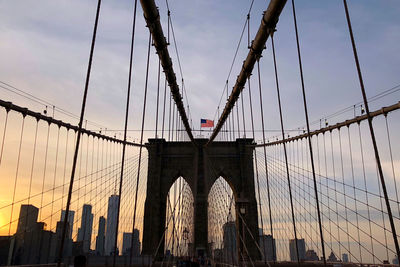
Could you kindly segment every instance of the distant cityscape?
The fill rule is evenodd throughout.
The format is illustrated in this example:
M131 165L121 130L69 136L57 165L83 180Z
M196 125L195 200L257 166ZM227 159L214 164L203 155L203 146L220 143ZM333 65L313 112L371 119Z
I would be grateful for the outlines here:
M100 258L114 255L115 250L118 255L129 256L132 251L134 257L140 256L141 249L140 234L139 229L134 229L134 233L126 232L122 233L122 248L114 247L116 235L117 211L119 199L119 195L111 195L108 200L107 218L100 216L97 227L97 235L92 245L93 218L92 205L88 204L83 204L80 224L75 242L73 235L73 230L75 215L75 211L70 210L68 215L65 242L63 248L63 259L69 259L78 255L85 255ZM60 219L57 223L55 232L45 229L45 222L37 222L39 209L33 205L23 204L20 208L17 229L14 235L8 236L0 236L0 265L13 265L44 264L56 262L61 243L63 227L66 211L62 209ZM223 225L223 248L215 248L210 244L213 259L218 262L238 263L236 231L236 221L229 221ZM277 261L276 240L270 235L265 235L259 228L259 248L262 252L262 261ZM319 256L313 249L306 250L306 240L300 237L297 241L297 248L300 261L323 261L323 257ZM339 259L332 250L328 257L326 262L349 262L349 254L343 253ZM297 261L296 243L294 239L289 239L289 248L290 261ZM188 242L188 257L194 245ZM171 251L167 249L166 256L172 256ZM392 264L398 264L397 259L393 259ZM95 245L95 250L90 248ZM133 250L130 248L133 243Z
M66 211L62 209L60 220L57 222L55 232L46 229L46 224L43 222L38 222L39 209L33 205L23 204L20 208L17 229L14 235L8 236L0 236L0 265L16 265L53 263L57 261L57 257L59 252L62 240L62 233ZM66 259L79 255L104 256L110 256L114 255L114 250L119 255L130 255L131 251L133 252L133 256L139 256L141 244L139 238L139 230L134 228L134 234L128 232L124 232L122 238L122 251L119 247L115 250L115 245L117 217L117 212L119 199L119 195L111 195L108 200L107 218L100 216L98 221L97 234L94 244L92 244L93 221L92 205L88 204L83 204L80 225L78 231L76 241L73 240L73 230L75 215L75 211L70 210L68 214L66 233L67 233L63 248L63 258ZM90 249L92 245L95 245L95 250ZM132 239L133 237L133 251L131 249Z
M236 237L236 226L234 221L229 221L223 225L223 249L213 249L213 256L217 261L229 263L238 263ZM264 235L262 229L259 229L259 245L260 249L263 253L262 258L263 261L277 261L276 250L276 243L274 238L270 235ZM312 249L306 250L306 245L305 240L302 238L297 240L298 252L300 261L323 261L323 257L319 257L317 253ZM346 252L341 255L341 259L337 257L332 250L327 259L327 262L337 263L341 262L345 263L349 262L349 256ZM295 239L289 239L289 247L290 261L297 261L296 244ZM399 264L396 257L392 260L392 264ZM384 262L385 264L389 264L389 262Z

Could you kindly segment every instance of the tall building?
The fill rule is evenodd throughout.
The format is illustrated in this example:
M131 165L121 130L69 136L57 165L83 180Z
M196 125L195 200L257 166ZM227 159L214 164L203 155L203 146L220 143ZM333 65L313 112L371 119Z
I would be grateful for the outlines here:
M8 265L8 258L11 246L11 241L12 237L10 236L0 236L0 266L3 266Z
M105 255L112 255L114 252L115 241L116 235L116 228L117 218L118 214L117 213L118 209L119 197L118 195L111 195L109 198L108 204L107 219L107 223L105 241Z
M56 227L55 239L56 252L58 252L60 248L62 239L62 234L64 225L64 221L58 221ZM63 257L65 258L71 256L72 252L72 238L69 238L69 236L66 236L63 247ZM67 227L66 232L69 233L70 231L70 225L68 221L67 222Z
M55 251L56 246L54 245L55 235L53 232L45 230L45 223L39 222L33 228L28 231L21 230L20 234L16 233L12 238L10 246L9 259L9 265L18 265L41 264L46 264L52 261L54 261L56 250Z
M20 210L17 228L17 234L20 234L25 232L29 232L35 229L36 229L38 215L39 209L36 207L32 205L21 205Z
M299 257L300 260L304 260L306 251L305 248L305 240L303 239L297 239L297 245L298 249ZM297 261L297 255L295 239L291 239L290 241L289 239L289 243L290 257L291 261Z
M263 258L263 260L270 261L276 261L276 246L275 239L273 239L271 235L260 235L259 238L259 242L260 248L264 255Z
M123 239L122 254L125 255L130 255L131 251L132 237L132 233L123 233ZM133 256L139 256L140 254L140 246L139 235L139 231L138 229L134 229L133 249Z
M236 225L234 221L229 221L223 225L223 234L224 254L224 259L225 261L233 264L237 262L237 254L236 233Z
M68 238L71 239L72 239L72 235L74 219L75 211L71 210L70 209L68 215L68 219L67 221L69 225ZM64 221L66 211L62 209L60 221Z
M83 252L87 254L90 250L91 240L93 221L92 206L88 204L83 205L81 221L81 226L78 230L78 237L77 242L81 241L83 244Z
M347 263L348 262L349 262L348 254L344 253L342 255L342 261Z
M98 233L96 239L96 254L102 256L104 255L105 237L105 234L106 220L102 215L100 218L99 216Z

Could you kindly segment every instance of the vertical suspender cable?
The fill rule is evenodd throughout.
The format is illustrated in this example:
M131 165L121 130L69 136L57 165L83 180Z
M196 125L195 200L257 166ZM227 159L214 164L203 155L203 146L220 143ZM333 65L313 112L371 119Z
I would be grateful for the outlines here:
M51 208L50 219L50 229L52 229L52 222L54 203L54 199L56 183L57 173L58 154L59 148L60 130L60 127L58 127L57 137L56 148L55 162L54 169L53 181L52 196Z
M179 123L180 119L179 118L180 115L177 107L176 114L176 123L175 121L176 128L176 132L175 137L176 135L176 141L179 141Z
M158 134L157 136L158 128L158 122L159 104L159 100L160 82L160 70L161 66L160 59L159 60L158 69L157 86L157 97L156 112L155 129L155 138L158 139Z
M1 164L3 153L5 138L7 126L9 111L10 110L6 110L6 115L4 125L3 135L2 138L2 142L0 154L0 167L1 165Z
M398 209L399 215L400 217L400 205L398 193L396 178L395 170L394 165L391 141L389 129L387 117L387 114L384 114L385 118L385 123L387 136L389 152L391 161L391 167L393 179L394 187L395 190Z
M165 113L166 97L166 91L167 93L166 88L167 88L166 83L166 77L164 80L164 93L163 106L163 110L162 125L162 133L161 137L163 140L164 136L164 129L165 117Z
M340 128L338 129L339 141L340 157L341 167L342 185L343 187L344 203L345 218L346 224L346 233L350 232L349 231L349 225L348 216L347 209L348 211L347 200L346 190L345 181L343 157L342 141L341 136L341 132ZM347 234L347 244L348 246L347 251L349 251L350 256L350 258L352 254L350 248L350 241L349 234Z
M376 140L373 126L372 122L372 118L370 114L368 102L366 94L362 75L360 66L356 47L354 38L351 24L350 17L346 0L343 0L345 11L346 18L348 26L353 52L359 80L362 95L366 113L370 132L371 138L373 145L380 181L382 186L382 190L384 195L385 201L390 223L393 237L394 244L396 249L397 257L399 260L400 256L400 249L395 227L391 208L390 204L383 172Z
M43 204L43 198L45 185L45 181L47 165L48 151L49 141L50 127L50 123L48 123L48 128L47 132L46 145L44 158L43 177L42 186L41 199L39 211L39 221L41 221Z
M168 141L171 141L171 104L172 96L170 92L169 108L169 112L168 125Z
M316 179L314 162L310 130L309 122L307 105L305 91L303 72L299 40L298 34L297 23L295 8L294 0L292 0L292 7L294 23L296 39L297 48L300 74L302 88L303 102L304 108L307 127L307 131L308 135L307 136L309 148L312 171L314 188L317 210L320 235L322 252L324 260L324 264L326 267L326 257L325 250L323 233L322 226L321 214L320 209L318 195Z
M232 135L231 122L230 118L228 118L228 127L230 134L230 140L233 141L233 139L234 139ZM227 80L226 87L226 92L227 102L229 97L228 94L228 82ZM231 114L230 115L231 117Z
M240 138L240 126L239 111L239 104L237 103L236 102L237 106L236 104L237 118L238 134L238 138Z
M36 119L35 135L34 139L32 161L30 173L30 177L29 188L27 204L30 205L32 186L33 176L35 159L37 143L38 127L39 121L37 120ZM28 226L30 212L27 209L26 216L26 220L24 230L24 234L26 233ZM31 244L30 245L31 247Z
M19 143L18 155L17 160L16 173L15 177L13 193L13 197L11 205L11 209L10 220L8 235L10 236L12 222L12 218L15 199L17 183L19 170L19 166L21 154L22 143L24 130L25 120L25 115L23 115L20 138ZM42 193L43 195L43 191L42 189Z
M266 152L266 148L267 147L263 146L264 154L264 162L266 174L267 191L268 203L269 212L270 230L272 241L272 243L274 238L273 231L272 217L271 204L270 191L269 178L267 160ZM262 127L263 143L265 143L265 133L264 120L262 94L261 85L260 68L259 64L259 60L258 58L257 63L258 80L259 86L259 91L260 105L261 119ZM276 253L274 245L273 248L273 252L274 262Z
M125 162L126 145L127 135L127 128L129 116L130 93L131 89L132 68L133 64L133 56L134 48L135 32L136 20L137 0L135 0L133 13L132 30L131 38L130 55L129 69L128 80L127 97L126 102L125 121L124 130L124 141L122 147L122 156L120 176L119 187L119 198L117 210L117 219L115 229L114 250L113 263L113 267L115 267L117 251L117 246L118 234L120 210L121 203L122 197L121 198ZM157 96L157 116L158 114L158 94ZM132 239L133 241L134 230L132 233ZM156 130L157 128L157 119L156 121ZM156 137L157 135L157 129L156 131Z
M143 139L144 128L145 118L146 105L147 95L148 80L149 68L150 52L151 44L151 33L149 33L148 49L147 60L146 74L145 83L144 97L143 104L142 118L140 143L141 145L139 149L139 156L138 163L137 176L135 193L134 210L133 220L132 233L134 233L136 220L137 206L138 189L140 180L140 175L141 163L142 153L143 145L142 147ZM132 236L131 243L131 250L129 263L130 267L132 265L133 255L133 243L134 239Z
M359 248L360 262L363 262L362 257L362 253L360 243L360 235L359 218L359 214L357 204L358 200L357 199L355 181L355 176L353 158L352 146L351 139L350 127L348 124L347 129L348 140L349 150L350 162L351 170L352 184L353 194L354 206L356 218L356 225L358 238L357 243Z
M245 115L244 106L244 94L242 90L242 95L241 99L242 109L243 129L243 135L244 133L243 137L246 138L246 131L245 122L245 118L244 113Z
M32 161L30 173L30 178L28 196L28 201L27 199L28 206L30 203L32 187L33 176L35 160L37 143L38 127L39 122L37 121L36 120L36 125L35 130L33 148L32 157ZM28 223L28 219L27 218L26 224Z
M262 205L260 190L259 179L258 163L257 158L257 151L255 147L254 152L255 158L256 178L258 195L259 203L259 210L261 222L261 225L262 233L261 233L263 245L264 262L266 262L267 258L266 257L266 252L265 250L266 248L264 236L264 226L263 222ZM252 102L251 91L250 76L248 79L249 97L249 101L251 118L251 122L252 130L253 140L255 139L254 122L253 113ZM274 253L273 251L272 258L273 256L273 261L275 260Z
M236 139L235 130L235 124L234 111L232 111L231 114L232 123L233 137L233 141L237 140ZM226 82L227 92L229 87L228 84L228 79ZM228 95L228 92L227 93Z
M57 266L60 267L62 258L62 254L64 246L67 224L67 219L69 216L69 212L71 201L73 185L75 174L78 153L79 149L81 134L85 110L87 96L89 84L93 55L96 37L98 21L100 11L101 1L102 0L98 0L95 20L93 33L92 38L90 54L86 78L83 98L81 110L80 119L78 126L78 130L76 144L74 154L69 187L67 202L64 219L63 226L61 242L58 254Z
M175 104L172 104L172 120L171 125L172 129L171 130L171 141L175 140L174 139L174 135L175 123Z
M295 243L297 259L298 264L301 264L300 263L297 234L295 218L293 203L292 191L291 186L289 171L287 155L286 143L284 142L283 141L284 159L285 159L286 173L288 185L291 208L291 211L293 227L294 231ZM279 84L277 70L276 57L275 53L274 40L273 34L272 32L271 37L272 47L275 77L276 87L277 91L278 103L280 117L281 131L282 135L282 139L285 140L284 129L282 113Z

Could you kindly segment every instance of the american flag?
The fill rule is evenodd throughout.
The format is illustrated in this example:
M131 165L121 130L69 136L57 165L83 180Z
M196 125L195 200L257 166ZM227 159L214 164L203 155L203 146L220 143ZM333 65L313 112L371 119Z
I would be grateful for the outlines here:
M205 119L201 119L201 128L204 127L214 127L214 121L212 120Z

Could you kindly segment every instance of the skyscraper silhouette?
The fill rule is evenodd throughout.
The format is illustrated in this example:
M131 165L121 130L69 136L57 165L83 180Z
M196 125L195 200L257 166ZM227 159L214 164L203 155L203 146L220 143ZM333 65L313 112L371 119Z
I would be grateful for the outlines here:
M102 215L99 219L98 233L96 239L96 253L101 256L105 255L104 254L105 242L105 234L106 220Z
M88 204L84 204L83 206L82 213L81 226L78 230L78 237L77 241L81 241L83 244L83 252L87 253L88 252L90 251L91 238L93 221L92 206Z
M118 216L117 212L118 208L119 196L117 195L111 195L109 198L108 204L107 219L107 223L105 241L105 255L112 255L114 252L116 230L117 216Z
M36 229L37 221L39 209L36 207L32 205L21 205L17 229L17 234L21 234L20 233L32 231L34 229Z
M72 239L72 235L74 220L75 211L71 210L70 210L68 214L68 221L67 221L69 225L69 230L68 235L69 239ZM65 212L67 211L63 210L62 209L60 221L64 222Z

